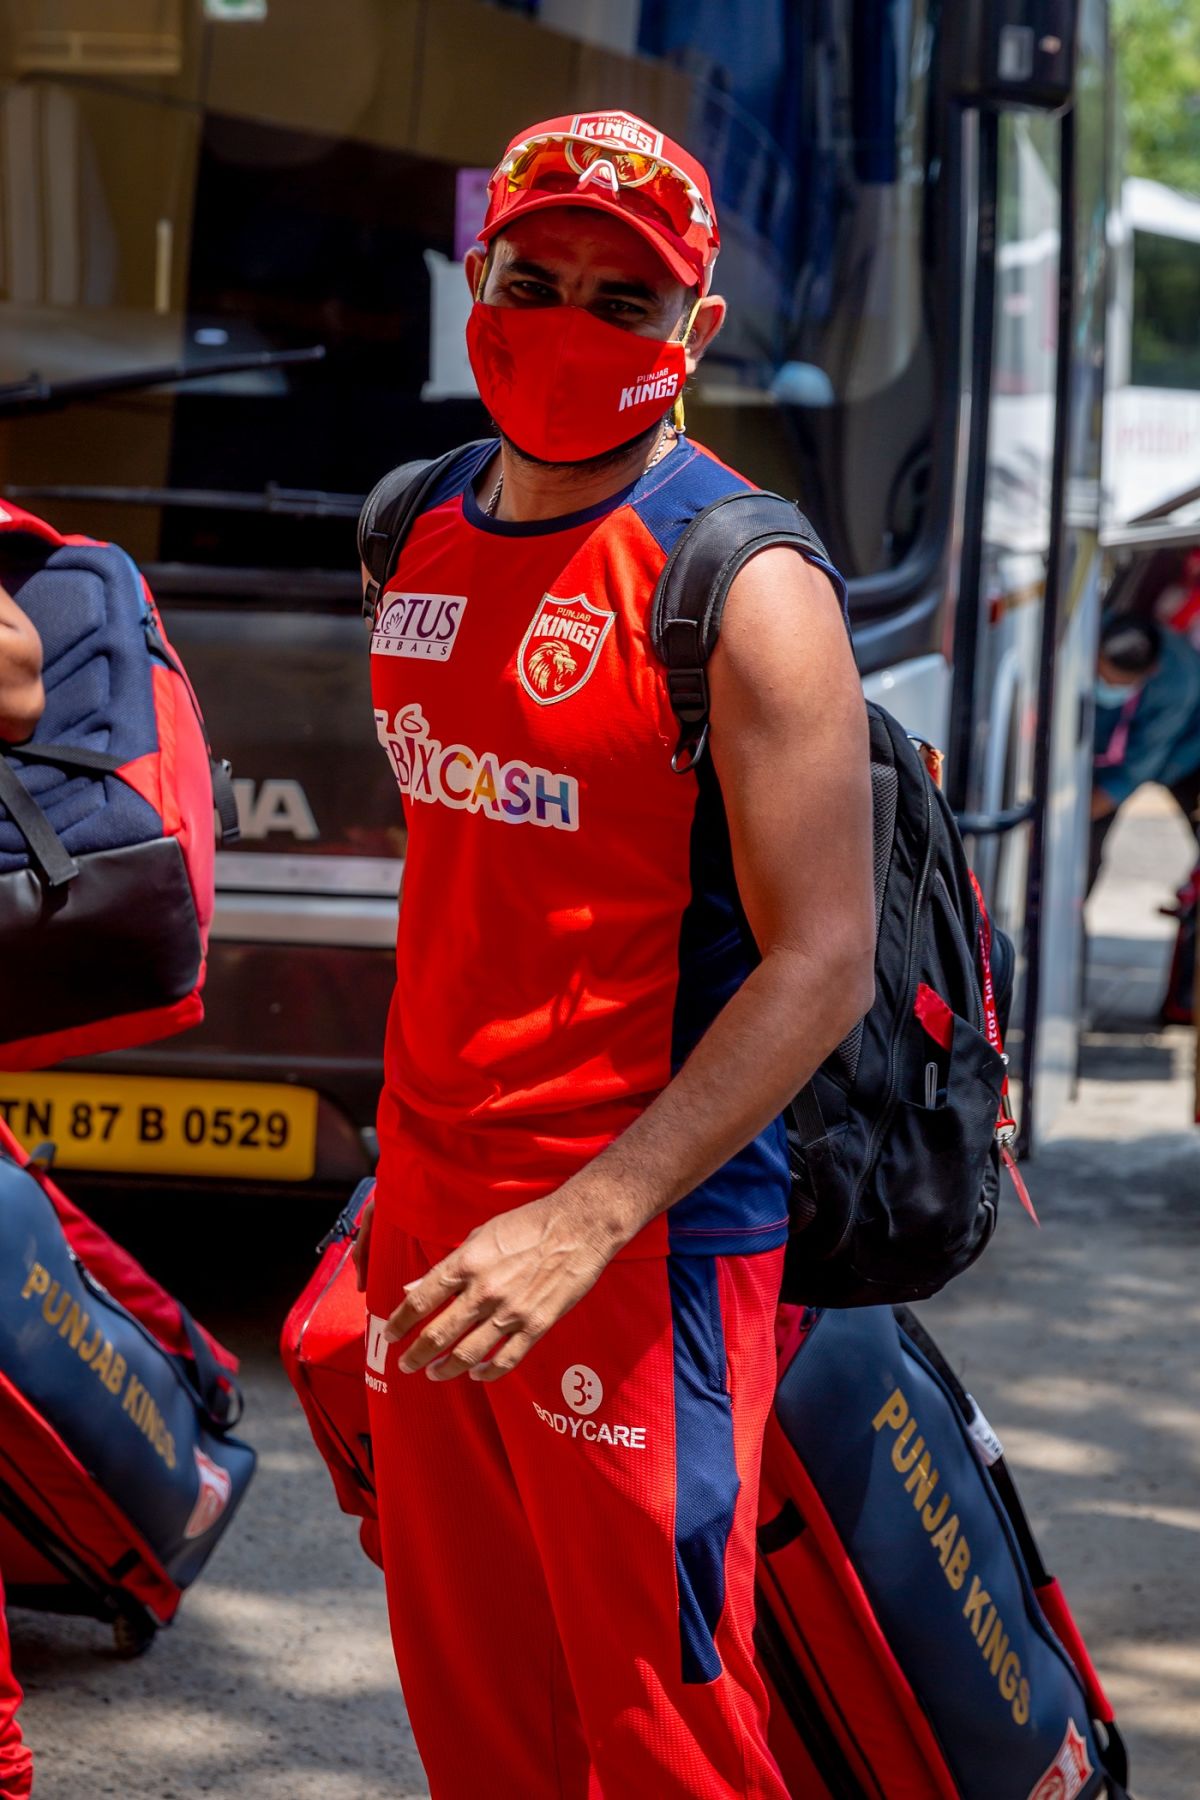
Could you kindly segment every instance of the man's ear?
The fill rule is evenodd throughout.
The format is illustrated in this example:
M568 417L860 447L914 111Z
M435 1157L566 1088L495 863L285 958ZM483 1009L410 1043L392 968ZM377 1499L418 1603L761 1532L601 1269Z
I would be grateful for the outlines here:
M464 261L464 272L473 299L478 298L479 286L486 262L486 254L482 249L474 247L467 251Z
M700 300L690 328L684 341L687 373L691 376L708 348L722 327L727 311L725 299L718 295L708 295Z

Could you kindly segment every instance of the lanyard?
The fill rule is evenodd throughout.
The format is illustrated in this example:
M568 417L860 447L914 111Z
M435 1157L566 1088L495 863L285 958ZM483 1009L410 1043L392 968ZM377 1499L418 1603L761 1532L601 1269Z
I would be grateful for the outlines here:
M1040 1223L1011 1149L1017 1127L1010 1110L1007 1059L1004 1052L995 993L991 954L992 937L990 920L982 891L974 872L969 871L979 910L979 950L982 979L981 987L984 1013L985 1034L990 1047L1004 1059L1006 1067L995 1133L1001 1156L1015 1187L1020 1202L1035 1224Z

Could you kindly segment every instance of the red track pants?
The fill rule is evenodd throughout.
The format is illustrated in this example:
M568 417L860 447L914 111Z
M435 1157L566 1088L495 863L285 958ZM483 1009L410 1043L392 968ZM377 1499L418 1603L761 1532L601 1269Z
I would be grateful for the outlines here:
M33 1770L31 1754L23 1742L20 1727L16 1717L23 1695L12 1669L9 1640L4 1609L4 1587L0 1579L0 1800L24 1800L31 1794Z
M401 1373L378 1329L410 1282L446 1253L376 1220L369 1255L367 1380L391 1630L406 1704L435 1800L788 1800L765 1736L765 1694L753 1662L755 1528L761 1441L776 1378L772 1329L783 1255L618 1260L510 1375L494 1385Z

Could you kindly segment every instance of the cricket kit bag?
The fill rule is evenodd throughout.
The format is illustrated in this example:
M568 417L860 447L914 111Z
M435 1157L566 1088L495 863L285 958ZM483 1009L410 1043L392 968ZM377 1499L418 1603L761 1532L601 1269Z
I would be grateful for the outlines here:
M223 840L236 837L236 810L227 768L213 760L195 694L168 641L148 587L132 560L117 547L63 534L8 502L0 507L0 580L37 628L43 645L46 710L33 735L25 744L0 744L0 1065L10 1070L43 1067L62 1058L139 1045L200 1022L207 940L213 905L214 805L220 815Z
M771 1745L792 1794L814 1800L1113 1800L1126 1795L1127 1759L1113 1714L1060 1588L1045 1570L994 1433L923 1328L905 1307L822 1312L784 1307L779 1320L780 1380L765 1440L759 1534L759 1658L771 1694Z
M280 1351L285 1368L303 1407L315 1442L328 1468L342 1510L360 1519L360 1540L367 1555L382 1567L364 1376L368 1377L365 1337L367 1315L364 1296L358 1289L352 1252L364 1207L374 1192L373 1178L361 1182L319 1248L317 1269L288 1314L281 1332Z
M242 1404L233 1376L238 1363L133 1259L66 1197L0 1121L0 1561L12 1604L94 1616L113 1623L121 1649L140 1649L172 1616L228 1526L254 1472L255 1452L231 1433Z
M786 1109L792 1179L783 1296L788 1302L840 1307L896 1303L928 1297L977 1259L995 1229L1001 1163L1007 1165L1023 1204L1032 1212L1009 1147L1017 1127L1009 1115L1002 1024L1015 956L1009 939L992 927L956 824L932 770L938 754L915 740L883 708L868 704L877 938L874 1005ZM676 540L658 579L647 623L680 730L671 767L690 778L706 748L709 725L708 659L715 647L730 586L749 558L775 545L792 548L827 573L845 603L846 587L806 517L780 495L749 489L729 493L698 512ZM370 627L413 520L456 460L480 452L482 440L433 461L406 463L383 478L365 501L357 544L365 571L363 618ZM753 960L759 955L744 917L737 922Z

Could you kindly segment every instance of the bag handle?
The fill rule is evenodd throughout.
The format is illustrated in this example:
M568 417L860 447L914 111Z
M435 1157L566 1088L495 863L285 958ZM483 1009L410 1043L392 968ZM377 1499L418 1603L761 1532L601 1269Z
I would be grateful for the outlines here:
M244 1409L244 1398L240 1387L228 1372L221 1369L191 1314L182 1303L177 1302L180 1321L195 1370L195 1380L187 1379L198 1397L205 1420L217 1434L225 1434L238 1424Z

